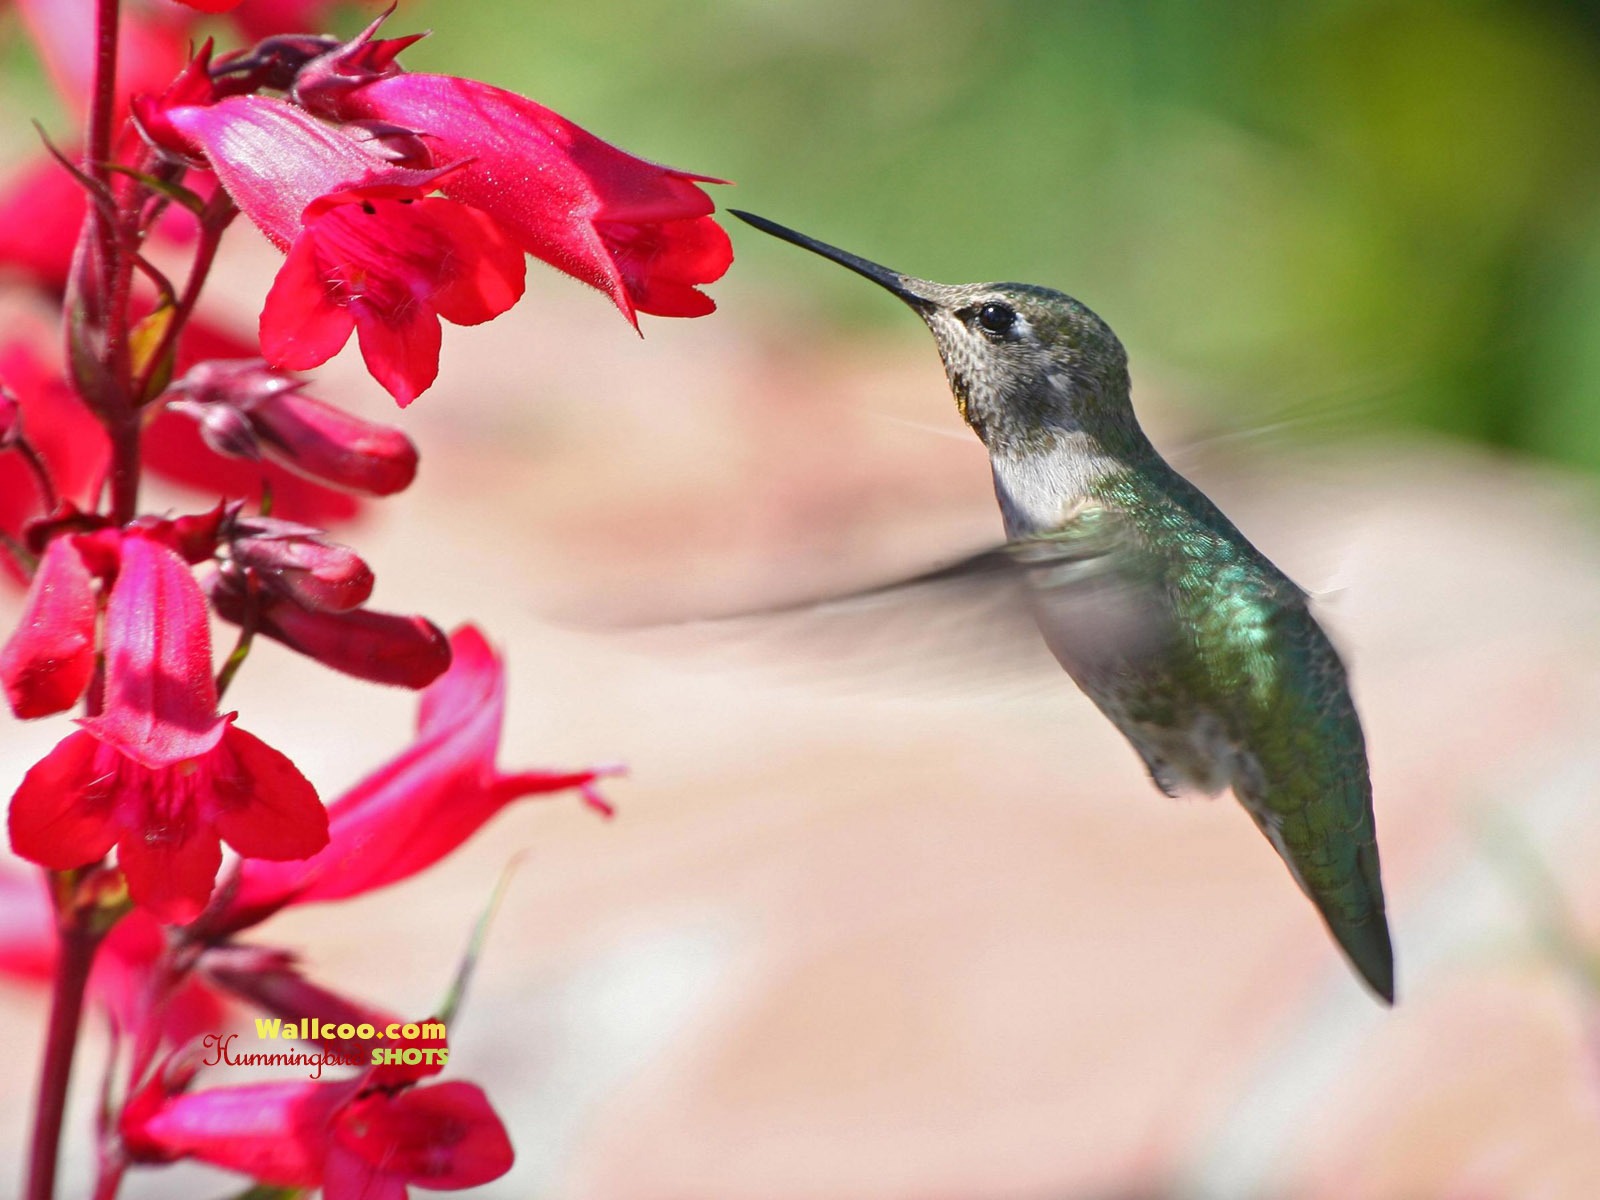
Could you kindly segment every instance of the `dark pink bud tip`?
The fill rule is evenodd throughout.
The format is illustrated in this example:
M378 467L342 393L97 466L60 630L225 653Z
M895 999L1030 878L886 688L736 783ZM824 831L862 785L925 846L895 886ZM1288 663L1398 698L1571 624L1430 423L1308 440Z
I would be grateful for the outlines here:
M450 643L441 630L426 619L359 609L342 613L313 611L280 594L260 597L256 620L260 632L340 672L376 683L419 689L427 686L447 670L451 660ZM237 624L243 623L249 599L221 584L212 588L212 603L220 616Z
M374 496L387 496L407 488L415 477L419 457L413 443L398 429L357 418L321 401L297 392L284 392L261 399L250 407L250 419L268 454L288 468L320 481Z
M202 438L209 449L222 456L257 461L261 458L260 445L248 420L237 408L221 403L206 404L191 400L181 400L169 404L167 408L181 413L195 420Z
M200 362L191 367L171 390L203 405L224 404L243 409L265 397L298 389L302 383L297 377L272 369L260 358L242 359L212 359Z
M326 612L345 612L357 608L369 598L374 584L373 574L365 562L348 547L311 538L268 538L246 537L233 542L232 551L236 561L257 571L267 586L281 592L308 609Z

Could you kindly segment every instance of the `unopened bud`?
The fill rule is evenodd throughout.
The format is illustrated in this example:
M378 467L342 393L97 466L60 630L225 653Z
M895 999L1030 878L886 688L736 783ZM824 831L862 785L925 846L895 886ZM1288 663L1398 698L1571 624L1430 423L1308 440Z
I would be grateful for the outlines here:
M193 400L181 400L169 403L167 407L194 419L205 444L216 453L224 456L259 461L261 457L260 444L246 416L236 408L226 403L203 403Z
M415 478L419 454L411 441L398 429L359 418L299 392L303 382L256 359L212 359L195 365L169 390L167 406L195 420L207 445L222 455L258 459L264 455L282 466L318 482L370 495L385 496L405 489Z
M338 39L331 37L292 34L266 37L249 50L230 56L212 72L216 89L221 94L248 94L265 88L286 92L292 87L298 72L305 64L337 47ZM252 17L241 15L234 18L248 27Z
M415 478L418 456L414 444L398 429L358 418L314 398L290 391L263 398L249 407L250 420L268 455L286 467L321 482L372 495L385 496L404 490Z
M171 390L202 404L224 403L245 410L262 398L298 389L303 384L297 378L271 368L260 358L242 359L213 359L200 362L189 368Z
M315 612L282 595L266 594L253 600L229 585L219 572L211 591L212 604L221 618L243 625L250 603L257 603L255 618L259 632L342 673L373 682L419 689L427 686L448 668L451 658L449 642L441 630L425 619L358 609L345 613Z
M268 538L246 537L232 543L232 553L238 563L255 569L267 586L290 597L306 608L326 612L345 612L358 607L369 598L374 584L374 577L369 567L355 552L344 546L312 538Z

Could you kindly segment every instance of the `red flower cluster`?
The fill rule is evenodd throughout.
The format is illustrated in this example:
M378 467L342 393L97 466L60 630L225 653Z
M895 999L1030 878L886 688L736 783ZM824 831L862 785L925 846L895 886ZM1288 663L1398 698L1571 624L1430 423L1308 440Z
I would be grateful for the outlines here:
M0 874L0 970L53 980L55 996L27 1196L50 1197L80 996L87 987L120 1031L112 1056L96 1196L112 1196L128 1167L194 1157L281 1187L319 1187L333 1200L472 1186L503 1175L513 1161L509 1137L481 1091L467 1082L423 1083L438 1067L378 1066L353 1078L199 1090L183 1042L240 1003L292 1020L376 1011L307 982L288 953L235 940L285 906L346 899L407 878L452 852L504 806L522 797L574 790L603 813L598 770L503 772L495 766L504 706L503 665L471 626L449 637L422 616L369 609L375 576L362 557L323 532L362 502L402 491L415 480L419 454L405 434L309 396L302 378L355 337L370 373L404 407L436 379L444 323L477 324L505 313L522 295L528 254L606 292L625 315L702 316L714 307L700 288L725 272L732 256L700 177L633 158L524 97L472 80L404 72L396 60L414 38L377 39L378 21L350 41L295 32L319 20L326 0L135 0L93 6L14 0L54 81L88 115L81 153L29 169L0 194L0 274L60 310L65 355L56 362L20 323L0 343L0 560L28 585L18 626L0 635L0 690L16 719L76 718L17 785L6 818L12 849L44 870L44 889ZM288 756L246 731L222 702L233 676L261 637L360 679L422 691L415 742L328 806ZM201 300L220 242L241 213L286 255L249 341L208 322ZM238 53L177 53L204 13L258 40ZM142 512L144 473L158 471L207 497L194 511ZM237 627L237 643L220 663L212 652L212 616ZM175 283L156 262L186 256L188 273Z
M435 1188L471 1187L504 1174L513 1159L506 1133L480 1090L464 1082L415 1087L439 1065L380 1067L355 1078L188 1091L195 1074L184 1044L219 1025L239 1000L287 1020L368 1021L381 1028L393 1019L306 982L288 954L231 941L285 906L350 898L407 879L450 853L503 807L519 798L577 790L591 806L610 811L595 789L608 770L501 772L495 764L504 714L504 665L478 630L468 626L454 634L451 668L423 693L416 741L328 805L326 848L303 862L242 859L209 910L181 933L191 964L182 981L168 981L169 1000L153 1015L150 995L167 945L154 919L139 910L122 919L109 936L90 986L120 1028L135 1032L159 1016L161 1036L178 1048L167 1067L146 1071L150 1081L123 1113L121 1137L134 1162L164 1162L188 1157L241 1171L269 1184L323 1187L331 1198L402 1194L406 1183ZM30 979L47 976L55 950L43 891L0 873L0 970ZM369 1045L324 1044L366 1058Z
M637 311L674 316L701 316L715 307L698 287L722 276L731 261L731 248L697 176L657 166L620 151L531 100L474 80L402 72L394 59L414 39L376 40L379 20L348 44L284 39L214 66L208 45L164 96L135 99L138 124L151 144L177 161L201 163L215 173L230 198L287 257L261 313L261 351L275 367L302 371L325 362L356 332L368 371L404 406L433 383L438 367L441 319L464 325L484 322L508 310L522 295L526 252L606 291L631 321ZM286 93L280 97L257 94L269 83Z

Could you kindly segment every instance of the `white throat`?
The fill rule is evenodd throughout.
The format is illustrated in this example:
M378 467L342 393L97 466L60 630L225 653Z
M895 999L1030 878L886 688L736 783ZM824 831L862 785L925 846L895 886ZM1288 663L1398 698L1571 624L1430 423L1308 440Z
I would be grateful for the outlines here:
M1008 538L1030 537L1058 530L1076 507L1087 497L1092 483L1119 468L1115 460L1108 457L1082 432L1063 433L1047 447L1016 455L992 455L991 461L995 490Z

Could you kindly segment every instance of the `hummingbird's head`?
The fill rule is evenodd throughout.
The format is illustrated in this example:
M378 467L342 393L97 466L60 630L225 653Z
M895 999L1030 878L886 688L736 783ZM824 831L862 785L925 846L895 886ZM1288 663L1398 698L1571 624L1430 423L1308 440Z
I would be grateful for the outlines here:
M1134 428L1125 349L1102 318L1070 296L1044 287L1014 283L947 285L904 275L750 214L731 209L735 215L762 230L846 266L892 292L920 314L935 337L960 414L991 451L1025 451L1059 434L1083 431L1095 435Z

